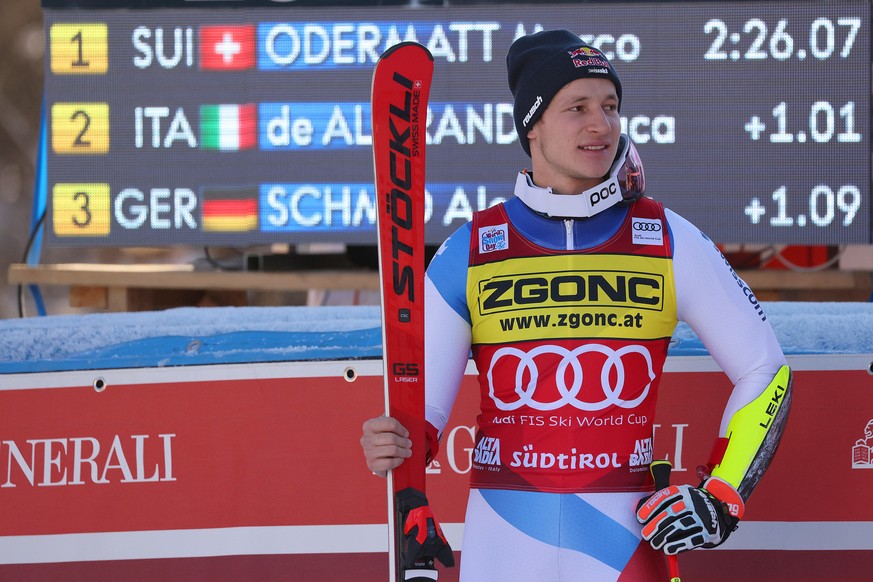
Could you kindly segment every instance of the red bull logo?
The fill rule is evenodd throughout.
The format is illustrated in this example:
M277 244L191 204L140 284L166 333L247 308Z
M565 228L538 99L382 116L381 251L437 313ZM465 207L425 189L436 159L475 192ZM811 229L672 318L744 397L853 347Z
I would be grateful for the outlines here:
M589 57L602 57L602 53L596 49L587 46L583 46L572 51L567 51L571 58L575 58L580 56Z
M578 68L590 66L608 68L609 64L606 60L599 58L578 59L574 58L572 60L575 67Z

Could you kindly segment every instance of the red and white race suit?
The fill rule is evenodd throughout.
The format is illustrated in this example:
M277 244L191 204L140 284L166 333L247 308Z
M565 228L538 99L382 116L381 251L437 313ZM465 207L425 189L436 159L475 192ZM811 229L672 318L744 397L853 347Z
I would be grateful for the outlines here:
M538 215L517 198L478 213L445 242L429 266L426 282L426 318L427 420L438 433L444 429L471 351L477 366L481 397L462 556L461 580L665 580L662 557L641 542L634 511L637 500L653 489L648 470L652 448L652 426L660 376L673 330L679 320L688 323L735 386L722 418L722 437L732 414L760 395L786 361L760 304L713 243L694 226L649 197L584 219L557 219ZM515 188L536 188L520 179Z

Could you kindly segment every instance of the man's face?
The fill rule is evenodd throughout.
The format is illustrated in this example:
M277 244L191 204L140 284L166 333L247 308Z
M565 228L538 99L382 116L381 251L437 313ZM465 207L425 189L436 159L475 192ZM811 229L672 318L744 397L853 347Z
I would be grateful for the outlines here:
M616 155L621 128L618 110L619 102L613 82L603 79L584 78L573 81L562 88L551 101L542 116L528 133L533 164L533 177L538 186L551 187L557 194L576 194L599 184L608 172Z
M866 438L871 439L869 438L873 438L873 421L870 421L865 428L864 433Z

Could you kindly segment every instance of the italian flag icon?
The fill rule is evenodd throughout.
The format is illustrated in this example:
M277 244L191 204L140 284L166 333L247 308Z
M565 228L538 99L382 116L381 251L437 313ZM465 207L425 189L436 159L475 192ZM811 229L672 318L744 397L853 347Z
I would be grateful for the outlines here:
M255 104L219 104L217 105L201 105L200 110L201 148L225 151L235 151L254 148L257 143L257 110Z

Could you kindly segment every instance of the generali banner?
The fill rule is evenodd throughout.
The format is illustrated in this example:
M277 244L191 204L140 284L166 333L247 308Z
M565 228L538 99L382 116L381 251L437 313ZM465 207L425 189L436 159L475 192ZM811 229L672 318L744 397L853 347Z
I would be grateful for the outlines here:
M192 580L383 581L387 579L386 483L366 469L359 443L362 422L384 411L380 360L254 364L0 375L0 580ZM849 356L796 356L789 359L795 371L794 403L785 436L772 466L748 503L746 519L723 549L683 554L683 574L691 580L811 580L838 572L846 579L873 580L873 503L873 376L869 373L873 355ZM710 357L668 357L655 423L654 456L674 462L673 481L697 484L695 469L708 458L732 386ZM479 391L471 365L436 460L429 468L428 492L432 507L457 551L461 546ZM772 562L789 556L778 571L786 578L774 578ZM447 570L440 580L458 580L456 571ZM540 421L563 422L546 414Z

